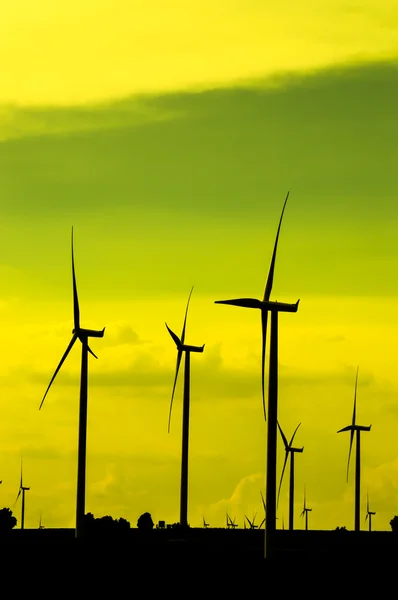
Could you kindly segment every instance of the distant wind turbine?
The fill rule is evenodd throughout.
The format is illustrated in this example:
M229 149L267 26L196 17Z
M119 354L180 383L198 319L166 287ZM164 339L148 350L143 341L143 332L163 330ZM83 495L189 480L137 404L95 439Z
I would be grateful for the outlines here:
M232 520L229 516L227 512L226 514L226 518L227 526L228 530L230 528L234 529L234 528L238 527L238 524L236 524L236 517Z
M37 528L42 529L46 528L42 525L42 514L40 511L39 523L39 527Z
M24 529L25 513L25 492L30 490L30 487L23 486L23 485L22 462L21 460L21 471L20 484L18 494L15 503L16 504L21 494L22 494L22 499L21 518L21 529Z
M266 517L265 519L266 513L266 506L263 494L261 490L260 491L261 497L264 509L264 518L261 522L258 528L261 529L262 526L265 525ZM278 517L276 517L276 520L278 520Z
M367 511L365 519L365 523L368 519L369 521L369 532L373 531L372 530L372 516L373 516L377 513L375 512L370 511L369 504L369 497L367 494Z
M92 337L101 339L104 335L105 328L99 331L95 330L80 328L80 315L74 263L73 234L73 226L71 243L72 253L72 272L73 296L74 328L72 332L72 338L48 386L40 405L39 410L41 409L48 392L56 376L76 341L80 340L82 347L80 390L79 427L78 454L77 494L76 517L76 537L81 537L83 532L83 526L85 510L86 463L87 410L88 392L88 353L92 354L95 358L98 358L91 349L88 344L88 338Z
M361 471L360 448L360 435L361 431L370 431L372 426L361 426L356 424L356 410L357 392L358 376L359 366L357 369L355 385L352 424L341 429L337 433L348 431L351 433L347 468L347 483L348 481L348 477L351 452L355 433L356 431L356 457L355 480L355 531L360 531L360 475Z
M210 526L208 525L210 524L206 523L205 518L203 515L203 526L204 528L208 528Z
M299 299L295 304L291 304L269 301L272 289L276 256L278 241L284 212L289 195L288 191L283 207L280 219L273 251L267 282L265 288L263 299L243 298L230 300L216 301L215 303L255 309L259 309L261 313L262 331L262 394L264 415L266 419L264 383L265 372L266 341L268 313L271 312L269 370L268 393L268 422L267 445L266 493L266 502L267 506L265 536L265 557L271 556L274 548L274 539L276 527L277 452L277 420L278 398L278 316L279 312L288 312L295 313L298 309Z
M258 527L255 523L256 513L255 513L253 518L251 521L245 514L245 519L247 520L250 529L257 529Z
M308 530L308 512L311 512L312 510L312 509L307 507L306 504L306 489L304 489L304 503L303 510L301 514L301 517L305 517L305 530Z
M170 433L170 426L173 402L179 369L183 353L185 353L184 386L183 399L183 416L182 439L181 485L180 492L180 524L184 526L188 526L188 457L189 435L190 388L190 353L202 353L204 350L204 344L200 346L185 345L185 339L186 323L189 304L193 288L192 286L188 299L182 331L181 339L170 329L166 322L166 327L177 347L177 359L175 376L170 405L169 414L168 430Z
M299 427L301 423L297 426L291 438L290 442L288 442L278 422L279 430L285 446L285 459L281 476L278 493L278 502L279 499L283 477L288 459L290 454L290 475L289 498L289 530L294 530L294 459L295 453L302 453L305 447L299 448L295 448L292 446L294 438Z

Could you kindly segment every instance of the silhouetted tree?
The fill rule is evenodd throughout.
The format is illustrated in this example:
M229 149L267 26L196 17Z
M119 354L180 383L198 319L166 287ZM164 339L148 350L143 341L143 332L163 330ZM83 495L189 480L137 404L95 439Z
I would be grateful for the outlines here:
M347 531L346 526L341 526L343 527L336 527L336 531Z
M137 524L138 529L139 529L143 531L149 531L153 529L154 525L150 512L146 512L141 515L138 519Z
M96 519L92 513L86 513L84 522L85 532L89 535L113 535L122 533L130 529L130 522L123 518L115 519L108 515Z
M391 519L390 524L391 528L393 532L398 533L398 516L396 515Z
M131 528L131 525L129 521L121 517L117 520L116 521L118 525L118 528L123 531Z
M17 523L17 519L13 515L11 509L7 508L0 509L0 533L5 533L11 531L15 527Z

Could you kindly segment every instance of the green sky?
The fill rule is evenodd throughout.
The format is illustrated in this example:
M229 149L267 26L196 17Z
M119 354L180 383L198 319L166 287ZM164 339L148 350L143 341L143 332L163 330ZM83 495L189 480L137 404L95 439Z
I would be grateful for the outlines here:
M316 63L307 57L300 66L281 61L268 69L266 60L235 70L191 76L193 87L177 73L170 85L155 77L151 93L133 93L149 87L144 84L105 89L101 100L99 80L83 93L70 98L43 84L24 92L10 85L0 110L0 274L2 334L0 448L1 505L12 506L17 493L21 455L28 486L26 526L36 528L41 510L45 526L74 526L79 352L73 351L39 414L38 406L54 369L71 336L70 227L74 225L77 278L84 326L107 327L104 339L93 342L99 361L90 360L87 511L135 520L148 509L155 519L178 520L182 386L178 386L171 434L167 436L167 418L176 354L163 322L179 332L190 287L195 285L188 322L187 341L206 345L204 354L192 357L192 407L190 455L190 522L199 526L203 513L212 525L223 525L226 508L242 522L243 514L262 513L260 491L264 486L266 428L262 417L260 375L260 323L258 314L213 303L230 296L262 296L281 207L287 191L291 191L281 234L273 297L291 302L301 299L299 312L280 319L280 419L288 438L301 420L296 442L306 448L297 461L297 527L305 483L313 528L353 527L353 474L345 481L349 436L335 433L351 419L355 371L359 363L359 420L373 428L363 439L363 504L369 488L376 529L387 529L394 514L398 484L396 338L398 245L395 238L398 213L396 177L398 66L378 45L378 58L347 62L351 51ZM283 486L280 513L287 520L287 485ZM246 22L257 16L258 5L253 3Z

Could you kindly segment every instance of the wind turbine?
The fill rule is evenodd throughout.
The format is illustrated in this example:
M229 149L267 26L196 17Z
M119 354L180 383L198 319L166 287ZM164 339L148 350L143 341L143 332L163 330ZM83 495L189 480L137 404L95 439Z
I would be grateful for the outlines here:
M372 516L376 514L376 512L374 512L370 511L369 504L369 497L367 494L367 513L365 519L365 523L369 518L369 532L373 531L372 530Z
M233 529L237 527L239 525L235 523L236 517L232 520L229 516L227 512L226 515L227 529L231 528Z
M303 453L304 447L300 448L296 448L292 446L295 435L301 423L297 426L295 430L289 443L288 442L278 422L278 427L284 443L285 447L285 459L281 476L278 493L278 503L280 494L283 477L288 459L290 454L290 475L289 498L289 530L294 530L294 459L295 453Z
M189 433L190 390L190 356L192 352L201 354L204 350L204 344L200 346L185 345L185 339L186 323L189 304L193 288L192 286L188 299L182 331L181 339L170 329L166 322L166 327L175 343L177 348L177 359L175 376L170 405L169 413L168 432L170 432L170 426L173 401L178 375L180 365L183 353L185 352L184 387L183 398L183 414L182 437L181 487L180 490L180 524L184 526L188 525L187 515L188 511L188 455Z
M311 512L312 510L312 509L307 507L306 504L306 491L304 488L304 503L303 510L300 516L303 517L305 517L305 530L308 530L308 512Z
M263 519L258 527L260 529L266 521L266 506L263 494L261 490L260 491L261 497L264 509L264 515L265 515ZM278 520L278 517L276 517L276 520Z
M255 523L256 513L255 513L253 518L251 521L245 514L245 519L247 520L250 529L257 529L258 527Z
M265 367L266 343L268 312L271 313L268 394L268 421L267 444L266 494L266 502L267 506L265 536L265 557L272 555L276 526L277 450L277 420L278 398L278 316L279 312L297 312L299 300L294 304L281 303L276 301L270 301L270 296L272 289L278 240L285 208L289 195L288 191L283 207L280 219L273 251L268 277L265 288L263 299L243 298L230 300L216 301L216 303L261 310L262 334L262 394L264 418L266 418L264 385Z
M40 411L49 390L56 376L76 341L79 340L82 345L80 388L79 429L78 453L77 493L76 516L76 537L82 537L85 509L86 464L87 411L88 391L88 353L92 354L95 358L98 358L91 349L88 344L88 337L101 338L104 336L105 327L100 331L81 328L80 323L80 314L76 281L74 262L73 233L73 226L72 228L71 248L72 252L72 272L73 294L74 329L72 331L72 338L66 350L59 363L43 397L39 409Z
M347 481L348 483L348 478L351 452L355 433L356 431L356 457L355 480L355 531L360 531L360 471L361 467L360 456L360 435L361 431L370 431L372 426L361 426L356 424L356 408L357 388L359 367L357 367L354 396L354 402L352 424L338 431L337 433L348 431L351 433L347 468Z
M207 524L203 515L203 526L204 528L208 528L209 526L208 522Z
M42 529L46 528L42 525L42 514L40 511L39 523L39 527L37 528Z
M20 484L18 494L15 503L16 504L21 494L22 494L22 498L21 519L21 529L24 529L25 511L25 492L30 490L30 488L25 486L23 486L22 465L22 460L21 462L21 473Z

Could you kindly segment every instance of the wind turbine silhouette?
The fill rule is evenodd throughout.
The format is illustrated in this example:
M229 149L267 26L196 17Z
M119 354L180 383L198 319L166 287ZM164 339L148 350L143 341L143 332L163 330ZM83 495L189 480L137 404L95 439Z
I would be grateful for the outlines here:
M297 312L299 300L294 304L282 303L270 300L273 283L276 256L279 234L286 205L289 195L288 191L283 207L280 219L273 251L268 277L265 288L263 299L243 298L230 300L216 301L216 303L261 310L262 334L262 394L264 415L266 419L264 383L265 367L266 343L268 312L271 313L268 395L268 422L267 443L266 500L267 506L265 536L265 557L272 555L276 526L277 450L277 420L278 398L278 316L279 312Z
M256 513L255 513L253 518L251 521L245 514L245 519L247 520L250 529L257 529L258 527L255 523Z
M303 517L305 517L305 530L308 530L308 512L311 512L312 510L312 509L307 507L306 504L306 490L304 487L304 503L303 510L300 516Z
M236 519L236 517L232 520L229 516L227 512L226 515L226 521L228 530L230 528L234 529L234 528L238 527L238 524L235 523Z
M78 455L77 492L76 517L76 529L75 533L76 537L81 537L83 532L83 526L85 510L86 463L87 412L88 390L88 353L92 354L95 358L98 358L91 349L88 344L88 337L101 338L104 336L105 327L100 331L80 328L80 314L74 264L73 227L72 228L71 246L72 254L72 267L73 301L74 327L72 334L72 338L66 350L59 363L43 397L39 409L40 411L49 390L56 376L76 341L79 339L82 345L80 389L79 426Z
M203 526L204 528L208 528L209 526L208 522L207 524L203 515Z
M262 491L260 490L261 497L264 509L264 514L266 517L266 505L264 497ZM258 528L261 529L262 525L265 524L266 520L265 516L264 518L260 524ZM276 517L276 520L278 520L278 517Z
M204 350L204 344L200 346L185 345L185 339L186 323L189 304L193 288L192 287L188 298L182 332L181 339L170 329L166 322L166 327L175 343L177 348L177 359L175 376L169 411L168 433L170 430L170 426L173 401L182 355L185 351L184 385L183 402L182 450L181 475L180 502L180 523L183 527L188 525L187 512L188 514L188 456L189 434L190 389L190 353L202 353Z
M42 514L40 511L39 523L39 527L37 528L42 529L46 528L42 525Z
M360 472L361 468L360 453L360 435L361 431L370 431L372 426L360 426L356 424L356 410L357 390L359 366L358 365L356 376L354 398L354 402L352 424L338 431L337 433L348 431L351 433L347 468L347 483L348 479L351 451L355 433L356 431L356 458L355 481L355 531L360 531Z
M288 442L278 422L278 427L284 443L285 447L285 459L281 476L278 493L278 503L280 494L283 477L288 459L290 454L290 475L289 498L289 530L294 530L294 457L295 453L302 453L305 447L299 448L295 448L292 446L294 438L299 427L301 423L297 426L295 430L289 443Z
M23 486L22 464L22 460L21 463L21 471L20 484L18 494L15 503L16 504L21 494L22 494L22 499L21 518L21 529L24 529L25 511L25 492L30 490L30 487Z
M376 514L376 512L374 512L370 511L369 504L369 497L367 493L367 513L365 519L365 523L369 518L369 532L373 531L372 530L372 516Z

